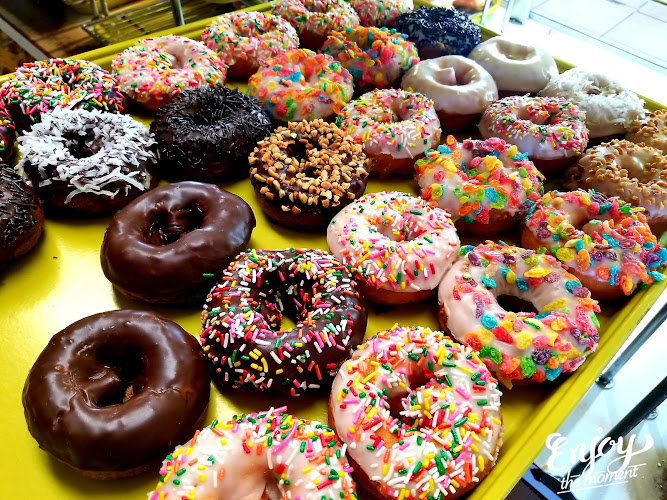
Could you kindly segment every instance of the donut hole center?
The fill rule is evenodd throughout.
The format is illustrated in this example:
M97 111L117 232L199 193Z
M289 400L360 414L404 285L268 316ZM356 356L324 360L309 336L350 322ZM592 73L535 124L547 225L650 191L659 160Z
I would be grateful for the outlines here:
M507 41L499 41L497 46L500 53L509 60L527 60L535 55L535 48Z
M96 133L92 129L88 129L82 134L72 131L64 131L63 136L66 141L66 145L72 157L79 159L87 158L93 156L99 152L102 146L102 141L98 138Z
M453 67L448 67L442 69L436 73L434 78L437 83L446 86L463 86L469 84L472 79L468 68L461 67L451 68Z
M175 210L159 212L154 219L149 227L146 239L149 244L156 246L166 246L174 243L180 239L184 234L195 230L201 228L203 221L203 212L198 206L192 206Z
M517 313L530 313L539 314L534 304L531 302L513 295L501 294L496 299L498 303L505 311Z
M433 373L429 373L425 370L417 370L409 375L405 390L392 394L386 399L389 411L392 417L408 425L412 425L417 423L416 427L420 427L419 420L405 414L406 408L411 406L410 398L410 394L418 392L433 379Z
M138 349L124 346L119 350L102 350L97 353L98 362L105 366L102 373L92 377L94 388L88 391L92 403L99 407L107 407L120 405L125 403L131 399L143 389L146 383L145 369L142 355Z
M189 111L191 120L193 125L201 127L208 127L217 124L224 116L223 110L212 107L203 107L197 103L192 106Z

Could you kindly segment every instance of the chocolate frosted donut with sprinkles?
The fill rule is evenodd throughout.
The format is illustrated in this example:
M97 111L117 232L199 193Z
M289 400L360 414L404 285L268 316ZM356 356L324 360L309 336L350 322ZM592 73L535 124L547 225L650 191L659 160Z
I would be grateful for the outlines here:
M422 6L417 9L400 15L395 23L397 31L406 34L409 40L413 42L417 47L421 61L447 55L458 55L467 56L473 48L481 42L481 30L466 15L455 9L451 8Z
M201 343L214 371L214 379L220 383L240 387L278 392L296 396L313 389L327 387L341 364L363 340L367 322L365 302L356 290L356 284L345 266L333 256L320 250L287 249L283 250L249 250L239 255L224 272L220 280L207 297L202 316ZM280 330L284 314L296 320L294 329Z

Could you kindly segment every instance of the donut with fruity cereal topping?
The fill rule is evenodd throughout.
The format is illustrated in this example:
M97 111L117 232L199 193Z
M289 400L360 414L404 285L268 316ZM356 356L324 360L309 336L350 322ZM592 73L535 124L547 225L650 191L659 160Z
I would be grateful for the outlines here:
M587 289L551 255L488 241L475 247L465 245L460 252L461 256L445 275L438 289L440 325L459 341L474 348L488 367L509 387L514 383L523 383L552 381L561 374L575 371L596 348L599 337L598 331L599 323L595 314L600 308ZM532 303L538 313L506 311L496 300L501 295L515 297Z
M660 271L667 263L667 249L661 248L647 223L641 207L635 207L615 197L607 197L594 191L577 190L570 192L550 191L529 210L521 235L522 247L536 249L544 247L568 268L591 292L595 299L607 300L632 294L640 286L645 286L664 279Z
M352 0L351 3L358 15L362 26L394 26L399 15L410 11L414 9L413 0Z

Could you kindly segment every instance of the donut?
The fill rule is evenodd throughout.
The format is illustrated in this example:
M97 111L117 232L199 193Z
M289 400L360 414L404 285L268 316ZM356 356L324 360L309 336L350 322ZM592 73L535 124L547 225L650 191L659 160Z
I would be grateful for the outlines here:
M182 36L160 36L160 37L144 39L120 53L112 62L112 73L118 80L122 91L125 95L145 108L154 111L168 103L177 95L187 89L203 87L223 87L226 77L226 66L216 53L200 42Z
M16 140L16 135L15 126L10 116L0 100L0 162L5 161L10 158L13 153L13 147Z
M31 130L19 138L19 150L22 156L18 166L19 171L32 185L49 211L72 215L94 215L111 214L145 191L157 185L157 179L152 173L156 158L153 151L155 142L142 123L129 116L96 111L57 109L50 113L42 115L41 122L34 125Z
M206 413L210 391L210 374L201 348L195 339L177 324L155 313L130 310L116 310L93 315L78 321L56 334L38 357L29 373L23 389L23 407L29 431L43 450L83 475L99 479L113 479L134 476L154 466L169 450L189 437Z
M269 137L259 142L249 157L250 168L250 179L262 209L269 218L281 225L305 230L324 229L335 214L365 192L367 179L366 160L361 147L335 125L321 120L292 122L285 127L280 127Z
M409 12L401 14L396 21L396 30L406 35L417 47L421 61L446 55L458 55L467 56L473 48L481 42L481 30L466 15L455 9L442 7L427 7L423 6Z
M426 150L437 147L440 140L440 125L431 100L420 94L397 89L379 89L363 95L345 106L338 116L336 122L343 132L353 137L356 142L363 144L363 150L368 160L368 165L371 173L380 177L392 175L411 175L415 161L423 156Z
M633 143L626 140L614 140L587 150L574 166L569 169L564 187L573 191L579 188L592 189L609 196L616 196L628 203L645 209L644 215L653 233L658 235L667 229L667 157L658 149Z
M214 185L195 182L180 182L161 186L134 200L115 215L105 233L101 251L102 270L109 281L126 297L155 304L187 304L200 302L215 283L224 269L238 253L247 247L256 220L249 205L236 195L220 189Z
M484 6L486 0L453 0L452 6L470 10L481 10Z
M357 484L378 499L455 499L472 489L487 476L496 461L502 442L503 427L500 397L497 381L471 348L455 342L441 332L434 332L427 328L396 326L368 339L343 366L334 381L329 402L329 423L345 445Z
M438 288L439 318L441 326L455 338L478 352L485 364L505 384L511 388L513 383L537 383L554 380L562 373L570 373L577 369L596 348L599 337L598 331L599 323L595 314L600 308L587 289L551 255L488 241L475 247L465 245L460 252L461 256L445 275ZM530 303L536 312L515 312L506 310L498 301L498 297L511 297Z
M540 92L542 96L562 97L576 105L585 113L585 122L589 132L590 145L597 145L603 142L607 142L615 138L622 138L626 131L635 122L644 118L646 111L644 107L644 101L633 92L608 76L597 73L591 73L579 68L573 68L560 74L555 74Z
M208 48L218 53L223 62L228 66L227 74L230 78L241 79L246 79L259 69L259 61L271 58L282 52L299 48L298 36L294 28L284 19L280 17L253 11L229 12L218 17L202 31L202 40Z
M265 107L274 119L285 122L323 118L330 118L339 112L352 97L353 86L351 74L331 56L302 49L289 51L269 60L248 80L248 94L258 99Z
M234 89L223 87L187 90L177 96L168 104L159 109L150 129L157 143L158 170L168 177L201 180L220 180L248 176L248 157L257 142L270 135L273 129L270 118L257 100Z
M332 221L327 230L327 241L331 253L353 269L360 291L364 297L374 302L393 305L420 301L432 295L446 270L455 259L459 246L459 239L447 211L432 207L422 199L398 192L380 192L366 195L342 210Z
M500 97L529 94L535 95L547 85L551 79L558 76L558 68L554 59L549 53L540 47L511 40L501 36L495 36L477 45L467 56L484 68L493 78L497 86Z
M33 123L39 122L42 115L57 108L97 110L121 113L124 109L123 97L116 81L109 72L94 63L85 60L55 58L43 61L27 63L17 68L12 79L5 82L0 89L0 102L10 115L19 133L29 129Z
M351 4L358 15L361 25L371 27L376 26L380 27L385 26L394 26L399 15L410 11L414 9L413 0L351 0Z
M521 237L522 247L536 249L544 247L569 269L593 295L597 300L608 300L629 295L640 285L645 286L664 279L658 270L667 263L667 250L660 247L656 238L650 231L641 207L634 207L615 197L608 197L593 191L578 190L570 192L551 191L547 193L531 209L526 218Z
M354 79L354 83L362 92L367 89L390 87L397 82L403 72L408 70L419 61L417 51L413 43L408 41L406 36L393 30L382 28L357 26L341 32L333 31L329 36L321 49L322 53L331 55L341 62L342 66L347 69Z
M320 49L331 31L339 31L359 25L359 19L353 8L344 0L279 0L273 7L273 14L280 16L288 21L296 30L299 35L300 46L308 50L316 51Z
M667 155L667 110L660 109L648 115L644 120L633 124L626 135L627 140L638 143L642 142L647 146L655 148L661 151L665 155Z
M538 201L543 191L542 182L545 178L525 156L515 147L498 138L490 138L486 140L474 140L468 139L458 143L455 137L449 135L445 144L427 153L425 158L415 163L415 177L420 187L422 198L431 204L449 212L459 231L482 235L491 234L508 229L524 218L533 203Z
M588 140L588 131L584 122L585 116L577 106L562 98L548 97L509 96L492 103L485 111L478 127L483 138L499 137L512 144L516 145L520 151L527 154L529 158L542 173L549 174L571 165L585 150Z
M44 220L44 214L36 194L33 189L25 184L9 165L0 164L0 271L6 266L9 261L17 259L31 250L38 242L43 230Z
M351 467L346 462L345 451L332 430L319 422L303 420L285 413L283 408L234 416L228 421L214 420L210 426L196 432L192 439L169 454L160 470L160 479L155 490L148 494L148 500L179 498L191 500L256 499L262 498L301 499L327 499L356 500L355 485L350 476Z
M341 364L363 340L367 322L367 313L364 301L356 290L356 285L346 267L333 256L320 250L293 249L279 250L253 250L241 253L227 268L208 296L202 314L201 344L214 371L214 379L217 383L258 390L265 390L296 396L315 389L328 386ZM281 329L282 317L286 314L295 318L296 326L291 329Z
M477 125L484 111L490 104L498 99L498 91L494 81L484 68L463 56L452 55L440 57L419 62L406 73L401 82L401 87L408 90L421 93L432 99L443 130L454 132L461 131Z

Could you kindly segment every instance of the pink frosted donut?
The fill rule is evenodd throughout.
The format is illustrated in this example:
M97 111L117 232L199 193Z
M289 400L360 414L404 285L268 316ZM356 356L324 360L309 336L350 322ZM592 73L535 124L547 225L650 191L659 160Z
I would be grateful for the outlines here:
M201 42L178 36L163 36L142 40L120 53L112 63L112 73L118 80L123 93L149 110L155 110L168 103L183 90L202 87L223 87L226 77L226 66L218 56Z

